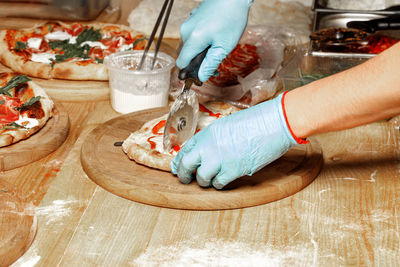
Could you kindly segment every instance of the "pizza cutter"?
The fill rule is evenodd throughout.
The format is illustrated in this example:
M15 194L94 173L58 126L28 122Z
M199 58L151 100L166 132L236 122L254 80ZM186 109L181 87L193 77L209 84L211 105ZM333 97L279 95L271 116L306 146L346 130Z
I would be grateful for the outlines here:
M198 73L200 66L206 55L209 47L192 59L192 60L188 66L180 71L178 76L180 80L184 80L184 84L180 93L172 105L169 112L164 130L163 141L163 145L164 151L169 151L175 147L183 145L188 139L194 135L197 127L199 108L198 98L195 92L190 89L193 83L198 86L202 86L202 82L198 78Z

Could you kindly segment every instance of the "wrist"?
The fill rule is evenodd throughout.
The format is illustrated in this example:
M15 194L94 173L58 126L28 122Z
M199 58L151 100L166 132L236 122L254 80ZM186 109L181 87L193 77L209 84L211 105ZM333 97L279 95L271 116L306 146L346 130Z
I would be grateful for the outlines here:
M288 92L285 96L283 105L285 110L287 122L294 136L300 139L305 139L313 134L313 122L309 120L306 113L307 109L303 106L304 100L296 98L295 92L296 90Z
M298 144L304 144L308 143L308 142L305 137L299 136L294 132L289 122L288 117L286 110L285 102L286 96L288 92L286 91L279 96L277 100L278 100L280 105L281 111L282 120L287 127L287 132L289 132L288 135Z

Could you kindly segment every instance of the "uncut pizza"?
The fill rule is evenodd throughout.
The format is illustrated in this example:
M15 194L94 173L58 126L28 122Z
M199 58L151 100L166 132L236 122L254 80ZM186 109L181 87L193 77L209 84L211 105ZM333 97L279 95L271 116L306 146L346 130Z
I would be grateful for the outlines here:
M50 78L73 80L108 80L107 68L103 65L103 57L116 52L130 50L143 50L147 42L144 36L123 25L106 24L100 23L84 24L78 23L68 24L60 22L49 22L30 28L18 30L10 29L0 30L0 61L14 71L22 74L45 79L52 79Z

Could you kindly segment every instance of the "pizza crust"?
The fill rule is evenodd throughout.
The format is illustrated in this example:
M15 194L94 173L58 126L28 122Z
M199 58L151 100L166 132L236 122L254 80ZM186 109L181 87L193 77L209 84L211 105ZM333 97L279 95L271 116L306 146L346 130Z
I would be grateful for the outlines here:
M44 115L42 118L38 119L38 125L34 127L27 129L22 128L3 131L5 132L0 133L0 147L8 146L29 137L40 130L47 122L52 116L52 112L54 104L52 100L48 96L44 90L44 89L39 86L33 82L29 80L28 84L32 89L34 93L34 96L41 96L40 102Z
M167 119L168 113L144 124L140 129L130 134L130 135L123 143L122 148L129 158L137 163L153 168L165 171L171 171L170 164L177 152L164 151L162 141L164 135L158 135L152 140L156 145L156 149L151 149L150 143L146 140L150 137L155 135L152 132L153 127L161 121ZM203 104L207 109L214 113L221 113L221 117L225 117L239 110L238 108L229 104L221 102L211 102L206 104ZM207 116L207 112L199 112L199 118L198 129L203 128L215 120L213 117ZM161 128L159 132L163 132L165 128Z

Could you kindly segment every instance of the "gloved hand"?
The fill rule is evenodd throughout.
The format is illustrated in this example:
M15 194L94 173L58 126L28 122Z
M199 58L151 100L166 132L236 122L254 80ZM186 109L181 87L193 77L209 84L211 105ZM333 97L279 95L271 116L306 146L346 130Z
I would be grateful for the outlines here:
M196 177L197 181L200 186L207 187L212 185L219 190L232 181L244 175L251 175L260 169L278 158L286 152L293 146L297 144L288 127L282 107L282 99L283 93L276 98L257 105L245 110L239 111L227 117L219 119L214 122L189 139L178 154L171 163L171 169L173 174L177 174L181 182L186 184L191 182L194 176L193 172L197 167Z
M204 0L197 8L192 11L191 15L181 26L180 32L184 44L176 62L177 66L181 69L186 67L195 56L203 51L211 45L206 56L201 65L198 73L199 79L204 82L208 80L209 77L213 75L221 62L236 46L242 34L247 23L248 14L250 6L253 0Z

